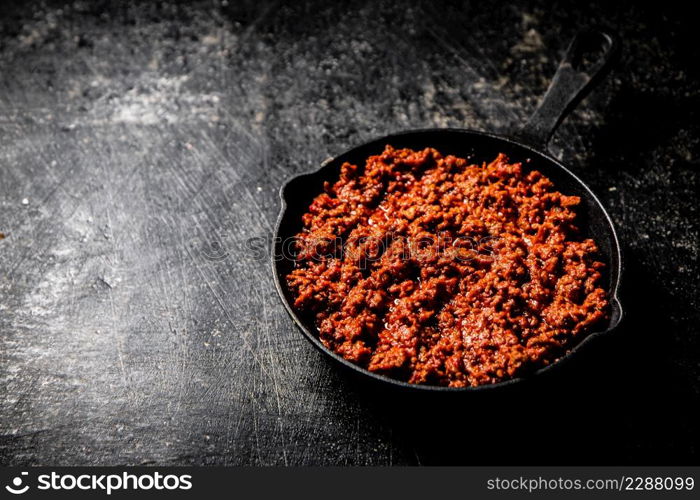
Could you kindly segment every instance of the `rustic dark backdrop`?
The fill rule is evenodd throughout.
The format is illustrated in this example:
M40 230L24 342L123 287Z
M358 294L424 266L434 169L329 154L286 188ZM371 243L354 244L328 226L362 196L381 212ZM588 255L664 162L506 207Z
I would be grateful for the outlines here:
M636 7L634 2L318 2L85 2L2 2L0 9L0 233L0 432L0 463L7 464L473 464L656 463L697 462L700 413L700 339L698 335L698 181L700 84L692 16L664 7ZM401 129L452 126L506 132L524 121L542 95L568 42L581 27L601 24L618 32L625 46L617 68L559 129L551 149L593 187L617 223L626 251L625 325L562 371L515 393L437 401L381 395L330 366L293 327L274 290L268 262L244 246L250 238L268 240L279 206L277 191L284 180L359 142Z

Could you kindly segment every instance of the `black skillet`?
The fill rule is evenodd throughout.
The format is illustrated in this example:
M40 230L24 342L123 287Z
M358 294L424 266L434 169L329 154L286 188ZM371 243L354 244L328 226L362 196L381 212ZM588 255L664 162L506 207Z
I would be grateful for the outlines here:
M514 384L525 379L518 378L479 387L453 388L410 384L370 372L342 358L325 347L319 340L313 317L301 313L292 307L293 299L284 279L295 265L290 255L290 242L302 229L301 217L315 196L322 192L324 182L337 180L342 163L363 164L369 156L381 153L387 144L397 148L410 148L416 150L432 147L443 153L468 158L476 163L493 159L499 153L506 153L512 161L522 161L524 168L538 170L551 179L563 194L580 196L579 224L585 237L592 237L598 244L602 261L606 263L605 284L611 304L610 319L596 331L587 336L558 361L531 374L527 378L547 371L573 356L583 345L615 328L620 323L623 314L618 295L622 266L621 249L611 218L593 192L574 174L547 152L548 141L559 124L610 66L617 47L615 36L600 30L592 30L579 33L569 47L540 105L525 126L511 137L465 129L430 129L402 132L377 139L352 149L326 162L316 171L292 177L280 190L281 209L276 225L272 248L272 262L276 287L288 312L309 341L335 362L376 381L399 388L423 391L456 392L490 389Z

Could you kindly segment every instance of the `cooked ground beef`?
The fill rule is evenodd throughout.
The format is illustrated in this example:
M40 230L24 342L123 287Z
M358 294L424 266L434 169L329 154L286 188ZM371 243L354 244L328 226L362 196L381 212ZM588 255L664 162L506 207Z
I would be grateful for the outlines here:
M461 387L501 382L553 362L609 315L606 293L600 286L602 263L596 260L597 246L593 240L579 238L575 210L581 199L558 192L550 180L537 171L527 171L501 154L489 164L475 165L462 158L442 155L433 148L417 151L387 147L382 154L368 158L364 166L343 164L338 182L328 183L303 214L303 231L296 237L296 267L286 278L294 297L294 307L314 316L322 343L333 351L368 370L411 383Z

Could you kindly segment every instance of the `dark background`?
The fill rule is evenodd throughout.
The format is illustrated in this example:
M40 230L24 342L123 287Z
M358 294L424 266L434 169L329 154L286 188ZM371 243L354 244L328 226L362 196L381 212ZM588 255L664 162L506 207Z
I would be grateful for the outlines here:
M0 230L6 237L0 241L0 464L219 464L284 465L697 463L700 413L700 339L698 335L698 181L700 88L693 17L667 5L637 7L631 3L413 2L230 2L2 2L0 17ZM269 263L244 245L251 237L268 241L279 206L277 191L284 180L353 145L401 129L454 126L508 133L532 113L569 41L580 28L599 24L617 31L625 44L618 66L560 127L550 148L597 192L617 225L626 253L623 302L628 316L620 329L583 352L572 364L517 391L438 400L382 394L330 366L293 326L274 290Z

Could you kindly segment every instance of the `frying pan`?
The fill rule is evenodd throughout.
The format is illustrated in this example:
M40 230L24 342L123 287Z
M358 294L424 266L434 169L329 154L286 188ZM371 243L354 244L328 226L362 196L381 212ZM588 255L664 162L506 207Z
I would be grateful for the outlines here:
M280 190L281 206L272 245L272 264L276 287L287 310L306 338L334 362L375 381L408 390L449 392L482 391L512 385L547 371L569 359L585 344L615 328L621 321L623 313L618 294L622 270L622 258L620 246L612 220L599 200L587 185L547 151L549 140L560 123L611 65L619 44L614 36L606 31L597 29L580 32L569 46L542 101L527 123L511 137L467 129L430 129L406 131L379 138L349 150L325 162L318 170L291 178ZM294 300L285 279L294 266L293 258L289 258L289 243L302 229L301 217L315 197L322 192L324 181L337 181L342 163L363 164L369 156L380 154L388 143L396 148L410 148L416 150L432 147L443 153L468 158L474 163L492 160L499 153L505 153L513 161L521 161L525 171L536 169L552 180L559 191L567 195L575 195L581 198L578 214L582 236L593 238L599 247L601 260L607 264L603 280L611 304L610 319L596 331L589 334L557 361L524 377L476 387L456 388L410 384L371 372L346 360L325 347L319 340L313 316L295 310L292 305Z

